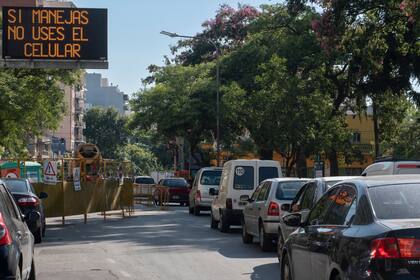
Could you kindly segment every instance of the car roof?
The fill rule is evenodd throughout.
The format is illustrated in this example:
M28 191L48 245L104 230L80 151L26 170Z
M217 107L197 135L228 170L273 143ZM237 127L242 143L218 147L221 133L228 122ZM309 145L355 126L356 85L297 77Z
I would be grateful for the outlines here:
M152 178L153 179L151 176L135 176L135 178Z
M291 177L283 177L281 178L274 178L265 180L265 181L278 182L297 181L308 181L312 180L309 178L305 178Z
M172 177L168 178L164 178L161 180L172 179L178 179L187 180L185 178L181 177Z
M351 180L352 179L358 178L360 176L332 176L330 177L321 177L313 179L313 180L318 181L328 182L335 181Z
M223 168L221 167L204 167L199 170L204 171L216 171L214 170L218 171L222 171Z
M416 183L420 184L420 175L415 175L411 174L409 175L385 175L375 176L359 177L341 182L342 183L356 183L363 184L370 188L373 187L389 185L402 184L411 184Z

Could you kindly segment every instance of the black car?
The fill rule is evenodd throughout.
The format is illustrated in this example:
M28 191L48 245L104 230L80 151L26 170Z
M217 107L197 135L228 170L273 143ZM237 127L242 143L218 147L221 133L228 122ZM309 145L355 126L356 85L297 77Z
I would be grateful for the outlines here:
M300 226L297 230L291 234L284 244L281 260L280 259L282 280L332 279L420 279L420 176L391 175L363 178L344 181L333 187L319 200L306 219L299 213L294 213L283 217L284 222L291 226Z
M28 226L35 238L35 243L41 243L42 239L45 235L46 224L44 210L42 203L42 199L47 198L47 194L42 192L40 193L40 197L37 196L33 187L27 179L20 179L11 178L7 179L3 179L6 185L13 196L22 213L27 216L33 213L33 217L39 216L39 218L28 222Z
M14 201L3 181L0 180L0 279L24 279L35 280L34 249L34 238L25 222L35 218L33 213L28 216L23 216Z

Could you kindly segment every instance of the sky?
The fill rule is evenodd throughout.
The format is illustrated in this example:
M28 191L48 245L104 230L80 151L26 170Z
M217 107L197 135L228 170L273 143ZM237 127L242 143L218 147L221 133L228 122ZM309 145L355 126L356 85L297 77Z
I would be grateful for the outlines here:
M163 65L163 55L170 55L169 46L174 45L178 40L159 34L163 30L188 35L194 35L202 30L201 24L206 20L214 17L216 11L221 4L228 4L235 7L240 3L257 6L271 2L267 0L73 0L77 7L84 8L108 8L108 48L109 70L86 70L90 72L102 73L104 77L109 79L109 82L119 86L122 91L128 94L134 94L141 86L141 79L148 76L147 68L150 64Z

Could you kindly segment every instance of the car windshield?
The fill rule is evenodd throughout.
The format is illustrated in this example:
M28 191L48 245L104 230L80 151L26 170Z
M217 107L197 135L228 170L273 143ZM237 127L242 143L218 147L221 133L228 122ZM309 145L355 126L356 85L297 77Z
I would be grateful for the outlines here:
M203 171L200 182L201 185L219 185L220 180L222 171L220 170L216 170L212 171Z
M185 179L166 179L163 181L163 185L169 187L187 187L188 184Z
M276 199L281 200L293 200L299 191L306 182L307 181L293 181L289 182L280 182L278 185L276 192Z
M140 178L136 178L135 181L136 184L155 184L155 183L153 178L146 177L142 177Z
M420 209L418 206L420 199L420 184L407 184L403 185L389 185L371 188L369 189L369 193L372 203L373 208L378 219L416 219L420 218Z
M10 191L10 192L15 193L27 193L28 191L28 187L26 181L18 180L6 180L6 184Z

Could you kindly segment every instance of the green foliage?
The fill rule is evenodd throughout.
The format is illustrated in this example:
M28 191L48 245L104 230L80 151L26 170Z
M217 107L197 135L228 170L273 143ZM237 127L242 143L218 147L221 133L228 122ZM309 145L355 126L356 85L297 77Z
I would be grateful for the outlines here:
M0 156L8 157L21 156L25 155L26 144L29 139L40 135L46 130L52 130L56 129L60 122L65 111L63 85L77 85L80 80L81 71L51 70L44 70L36 69L32 70L14 69L4 69L0 71Z
M164 168L159 164L157 157L148 149L137 144L128 144L122 147L121 147L118 153L118 158L121 160L126 160L131 161L134 167L134 171L136 175L149 175L153 171L160 171Z
M85 134L87 141L98 146L103 158L114 159L118 156L118 150L126 144L128 140L128 134L126 126L128 119L125 117L120 115L116 109L112 108L103 109L103 108L96 107L91 109L86 113L85 118L86 125Z

